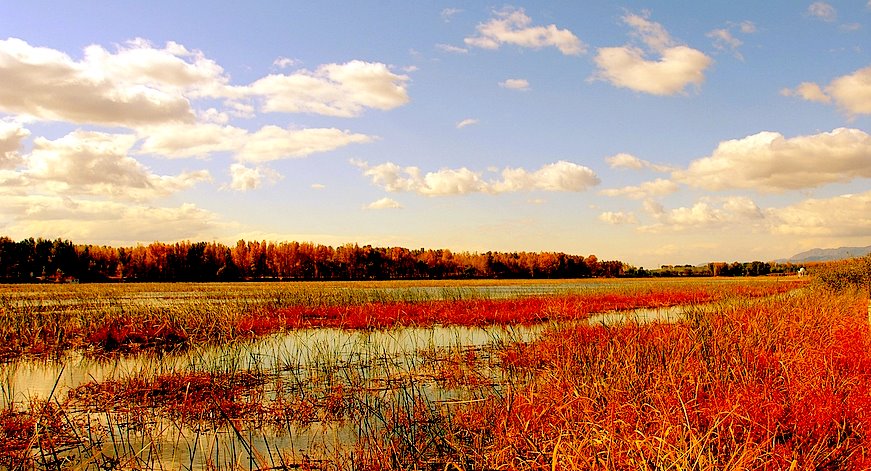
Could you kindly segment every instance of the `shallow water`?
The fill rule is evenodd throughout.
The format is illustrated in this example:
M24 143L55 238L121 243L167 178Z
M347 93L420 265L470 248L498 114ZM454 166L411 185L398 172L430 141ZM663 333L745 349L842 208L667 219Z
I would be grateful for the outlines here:
M609 312L594 315L588 318L586 322L591 325L600 325L613 326L628 323L642 324L657 323L674 323L684 319L684 313L685 307L681 306L673 306L671 307L660 308L638 309L629 311Z
M74 352L54 361L28 359L0 365L0 406L21 406L35 399L51 399L63 403L71 390L89 382L120 381L137 376L150 377L170 373L208 372L212 373L261 372L272 378L270 394L297 394L282 388L281 382L302 384L314 390L334 380L326 377L338 375L356 390L359 407L377 407L417 395L435 407L449 407L453 401L469 399L470 390L442 388L424 371L434 357L473 351L480 358L485 358L501 345L532 341L544 331L559 324L546 323L529 326L462 327L458 326L410 327L373 331L354 331L324 328L299 330L248 341L216 346L194 347L185 351L160 355L146 354L95 360ZM370 416L357 422L315 422L304 426L288 424L279 432L249 427L236 430L227 424L196 429L173 422L170 418L150 413L147 426L135 425L129 415L90 412L87 406L79 406L79 418L110 432L111 441L103 437L102 455L171 468L204 469L229 467L258 468L282 459L298 464L304 455L334 456L343 444L353 443L363 432L360 427L383 427L382 417ZM617 325L626 323L675 322L682 318L682 307L598 314L582 322L594 325ZM491 391L498 391L507 374L496 363L484 361L476 365L482 377L492 379Z
M70 353L57 360L27 359L0 365L0 406L47 398L53 393L53 398L65 398L69 390L89 382L120 380L145 373L153 375L191 371L219 372L253 370L265 372L305 369L327 362L365 362L367 358L387 358L412 363L423 361L418 354L424 351L453 348L483 348L505 342L531 340L547 326L543 324L534 326L483 327L438 326L427 328L402 328L373 331L356 331L323 328L299 330L270 336L257 340L217 346L196 347L180 352L160 355L144 354L106 359L86 357L78 353Z

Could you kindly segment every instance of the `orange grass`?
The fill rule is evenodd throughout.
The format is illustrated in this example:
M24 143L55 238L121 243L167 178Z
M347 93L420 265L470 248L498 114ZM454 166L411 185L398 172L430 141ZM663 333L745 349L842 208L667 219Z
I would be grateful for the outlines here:
M693 312L688 321L675 324L629 325L620 327L578 326L553 331L531 344L516 344L502 354L506 367L530 378L528 382L473 406L456 408L452 413L454 459L496 469L869 469L871 462L871 340L867 320L868 296L826 294L814 292L771 300L726 304L712 312Z
M351 329L378 329L403 326L430 326L438 324L447 325L473 326L529 324L553 320L573 320L584 319L593 313L705 303L721 300L728 296L755 297L779 294L802 286L797 281L754 285L664 286L655 285L644 291L608 292L594 292L578 294L524 297L509 299L487 299L408 302L329 306L296 306L252 313L237 320L235 330L242 335L262 335L285 329L324 327Z
M57 354L70 349L83 349L96 354L171 350L195 344L228 342L234 339L262 336L290 329L329 327L352 329L377 329L405 326L429 326L440 324L470 326L527 324L549 320L566 320L581 319L598 312L660 307L717 301L727 296L765 296L784 292L806 284L798 281L720 281L704 283L640 283L606 291L596 288L576 294L553 294L499 299L421 300L372 302L357 302L353 295L349 302L331 303L311 302L306 295L284 307L259 307L242 301L239 307L230 309L198 301L189 305L180 300L177 307L157 307L140 310L125 310L120 302L90 305L88 299L58 299L58 306L35 304L28 308L13 307L10 303L0 304L0 316L4 321L0 331L0 359L8 361L26 354L41 355ZM232 298L233 292L227 291L216 295ZM274 297L281 298L280 291Z

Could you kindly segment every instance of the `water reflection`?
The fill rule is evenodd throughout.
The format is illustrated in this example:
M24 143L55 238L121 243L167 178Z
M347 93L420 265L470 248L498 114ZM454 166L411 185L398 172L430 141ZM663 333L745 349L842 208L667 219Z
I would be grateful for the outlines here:
M611 312L603 313L592 316L587 319L588 324L593 325L601 325L612 326L630 323L638 324L661 323L675 323L685 318L684 313L685 307L681 306L672 306L672 307L641 309L627 311Z
M191 371L219 372L252 370L268 372L306 369L323 362L365 362L367 358L379 358L413 364L425 360L419 357L420 352L451 348L469 348L493 346L506 342L531 340L547 327L542 324L533 326L503 326L483 327L438 326L425 328L410 327L375 331L354 331L324 328L299 330L270 336L254 341L239 342L217 346L195 347L182 352L159 355L147 354L117 357L107 359L87 357L79 353L71 353L55 360L27 359L0 365L0 406L48 398L54 389L54 398L65 398L68 391L88 382L115 381L146 373L150 375Z

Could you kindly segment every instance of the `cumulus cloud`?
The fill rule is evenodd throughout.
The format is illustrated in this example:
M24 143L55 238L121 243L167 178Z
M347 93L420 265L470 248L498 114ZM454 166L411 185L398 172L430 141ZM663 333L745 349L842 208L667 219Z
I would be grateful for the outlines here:
M827 22L834 22L837 18L837 11L833 6L825 2L820 1L812 3L808 8L807 13L808 15Z
M13 168L19 165L22 161L21 157L19 153L23 140L29 136L30 132L19 123L10 121L0 121L0 170Z
M249 162L264 162L288 158L300 158L315 153L330 151L354 143L364 143L371 142L374 138L370 136L332 128L287 129L270 125L248 135L236 155L238 160Z
M217 215L188 203L177 207L165 207L137 204L129 204L116 201L98 201L58 196L32 195L7 197L0 201L0 213L11 221L5 228L6 233L16 237L27 237L62 238L93 243L116 244L148 243L157 240L207 240L213 238L213 231L222 226Z
M457 169L442 169L424 174L418 167L401 167L391 162L372 166L365 162L353 161L352 163L362 170L364 176L369 177L373 183L389 192L413 192L427 196L442 196L481 193L497 194L501 193L538 190L542 191L577 192L585 190L600 183L599 179L591 169L571 162L561 161L545 165L539 169L531 172L521 168L506 168L501 171L501 180L485 179L481 172L476 172L464 167Z
M230 152L236 154L237 160L259 162L289 158L300 158L316 153L331 151L355 143L371 142L374 137L331 128L318 128L286 129L270 125L253 132L237 127L207 123L198 123L188 125L149 127L140 129L138 135L144 138L137 153L157 155L170 158L191 157L205 157L218 152Z
M787 138L777 132L763 132L743 138L721 142L710 156L693 161L686 170L675 171L672 178L691 186L712 190L744 188L767 192L812 188L831 183L871 177L871 136L858 129L839 128L825 133Z
M32 46L19 38L0 40L0 80L4 85L0 91L0 111L38 119L134 128L189 124L198 120L216 124L227 124L230 115L250 118L258 108L265 112L311 113L343 117L359 116L366 109L390 110L408 102L407 83L410 77L392 72L387 64L355 60L340 64L324 64L312 71L303 69L287 74L271 74L244 86L231 84L222 67L199 51L191 50L176 42L167 42L164 47L156 47L146 40L134 39L110 51L98 45L87 46L81 60L75 60L65 53L51 48ZM211 108L204 112L196 113L191 102L202 99L224 99L224 112ZM280 56L272 65L283 68L295 65L295 61Z
M810 101L824 103L830 103L832 98L825 94L818 84L809 82L803 82L794 89L785 88L781 90L781 95L786 96L794 96L799 97L807 101Z
M87 47L83 61L76 61L60 51L41 47L34 47L18 38L0 40L0 80L4 85L0 90L0 111L49 120L128 126L169 122L193 122L194 114L185 93L205 93L223 83L222 70L213 62L174 43L168 43L164 49L157 49L142 40L132 41L113 54L98 46Z
M839 77L834 80L826 87L826 91L843 110L852 115L867 114L871 114L871 66L869 66L847 75Z
M49 140L41 137L35 138L33 151L25 157L26 170L22 173L25 179L60 194L85 194L137 199L149 199L168 195L191 187L199 182L211 180L209 173L204 170L184 173L173 176L157 175L128 155L136 139L132 134L112 134L78 130L56 140Z
M514 90L530 90L530 85L527 79L506 79L505 81L499 82L499 85L504 88Z
M279 173L267 168L261 167L251 168L241 164L237 163L230 166L231 181L229 188L236 191L246 191L255 189L261 186L265 182L272 184L280 179Z
M676 192L678 188L677 184L669 180L661 179L656 180L643 183L637 186L628 186L617 189L605 189L600 192L602 195L611 197L620 196L632 199L643 199L658 196L664 196Z
M787 96L796 96L809 101L828 103L834 101L843 111L852 116L867 114L871 114L871 65L847 75L837 77L824 88L815 83L809 82L804 82L794 89L785 89L780 92Z
M409 100L407 89L408 76L394 73L386 64L355 60L342 64L325 64L312 71L302 70L289 74L272 74L258 80L244 89L244 94L261 98L263 111L273 112L311 113L330 116L345 117L359 116L367 108L389 110L406 104Z
M563 160L545 165L532 173L521 168L507 168L502 171L502 180L491 184L492 191L497 193L506 192L538 190L549 191L582 191L599 184L600 180L592 170L587 167Z
M710 230L740 224L744 227L758 226L764 222L765 216L763 211L751 200L745 197L730 197L719 199L706 198L697 202L692 207L681 207L669 210L664 209L661 204L650 201L645 202L645 210L656 222L652 224L638 227L643 232L680 232L690 230Z
M855 237L871 237L871 191L858 194L851 194L825 199L808 199L789 206L771 211L772 225L772 232L778 234L808 236Z
M649 51L659 56L659 60L648 60L646 51L641 48L633 45L599 48L594 61L598 67L592 79L604 80L618 87L655 95L673 95L682 92L689 85L700 86L704 80L704 71L711 63L711 59L702 52L684 45L677 45L662 25L639 15L630 14L623 17L623 22L632 28L632 35L643 43Z
M382 209L401 209L402 207L398 202L388 197L384 197L373 202L365 206L365 209L371 209L375 210Z
M619 153L612 156L606 157L605 160L611 168L618 169L625 169L638 170L647 169L659 172L668 172L672 170L672 168L668 166L653 163L639 158L631 154L625 153Z
M198 123L181 125L149 127L141 128L138 133L143 139L138 153L158 155L169 158L192 157L205 157L213 153L236 150L242 146L248 134L246 130L230 126L210 123Z
M512 44L520 47L538 49L545 47L555 47L565 55L579 55L586 52L586 46L569 29L560 29L554 24L543 26L532 26L532 19L521 9L505 8L494 13L494 18L477 26L477 36L468 37L464 39L465 43L470 46L488 49L497 49L503 44Z
M601 213L598 218L599 220L610 224L615 225L637 224L637 219L634 213L630 212L609 212L611 211Z
M646 167L646 162L628 153L618 153L605 159L611 168L633 169L638 170Z
M471 118L467 118L460 121L456 124L456 129L461 129L468 126L474 125L479 123L478 119Z

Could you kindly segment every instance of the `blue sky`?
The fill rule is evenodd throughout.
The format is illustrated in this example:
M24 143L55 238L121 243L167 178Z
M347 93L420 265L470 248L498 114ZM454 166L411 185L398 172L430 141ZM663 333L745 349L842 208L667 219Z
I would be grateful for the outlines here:
M0 4L0 233L16 239L33 236L115 245L184 240L234 242L240 238L441 248L463 251L559 251L625 261L636 266L778 259L810 248L871 245L871 2L458 2L79 2L30 1Z

